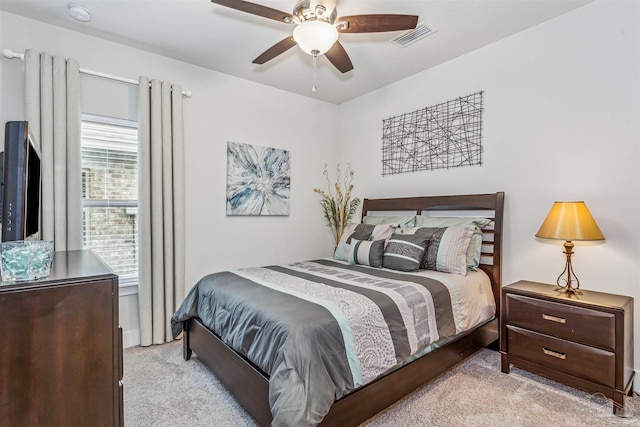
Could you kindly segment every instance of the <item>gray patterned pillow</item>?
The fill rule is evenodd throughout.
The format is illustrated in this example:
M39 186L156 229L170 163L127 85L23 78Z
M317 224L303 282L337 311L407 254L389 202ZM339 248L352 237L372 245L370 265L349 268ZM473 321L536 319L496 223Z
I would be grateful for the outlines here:
M418 271L429 237L430 236L423 234L393 234L388 241L384 251L383 260L383 267L396 270L405 271Z
M387 240L393 233L397 226L393 224L375 225L355 223L348 223L343 232L340 241L337 246L333 258L344 261L349 261L349 255L351 251L350 242L354 239L362 241L368 241Z
M385 240L363 241L351 238L350 249L349 264L353 265L356 264L366 265L374 267L383 267L383 256L385 245Z
M349 244L352 238L360 240L368 240L372 233L376 225L363 224L357 223L348 223L343 231L340 241L340 243L345 243Z
M467 269L467 259L466 254L472 237L476 228L472 223L468 225L447 227L423 227L403 230L409 235L422 235L428 239L428 244L419 268L457 274L466 275Z
M467 268L475 271L479 265L480 261L482 241L482 229L490 225L493 221L488 218L464 217L440 217L417 215L415 218L415 228L428 227L434 228L443 227L455 226L472 225L476 226L466 253L466 258Z

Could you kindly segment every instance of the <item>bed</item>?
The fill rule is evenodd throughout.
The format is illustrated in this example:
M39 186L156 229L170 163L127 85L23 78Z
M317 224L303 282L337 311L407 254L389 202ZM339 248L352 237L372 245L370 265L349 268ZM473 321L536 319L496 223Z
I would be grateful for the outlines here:
M491 224L481 230L482 243L478 263L478 272L467 274L471 278L484 276L496 315L484 315L466 326L460 326L457 317L465 318L477 316L460 316L453 295L464 292L452 291L452 273L435 279L427 272L398 272L327 259L217 273L205 277L194 287L172 319L174 335L183 332L184 359L189 360L194 351L260 425L323 425L355 426L361 423L482 348L497 341L501 282L501 252L504 192L487 194L379 199L363 199L362 222L372 217L405 215L490 218ZM354 288L366 288L362 283L371 281L418 289L426 288L425 301L442 300L441 288L447 288L453 309L424 309L434 317L429 326L410 326L401 320L407 310L373 305L363 316L374 326L378 312L383 312L381 323L384 337L358 337L359 326L346 325L336 314L329 324L315 317L320 311L331 311L331 304L318 309L314 306L316 286L331 284L330 293L339 305ZM301 311L312 328L300 334L279 335L280 325L295 310ZM380 339L373 347L388 359L385 364L372 357L356 358L359 342ZM303 395L304 404L308 404L304 421L289 416L288 409L296 395ZM309 289L310 294L297 301L299 291L280 277L285 274ZM240 337L240 318L257 317L259 325L246 326ZM327 399L324 385L330 381L336 398ZM315 362L315 356L319 360L336 359L338 364L325 366ZM273 327L259 323L273 316L276 320ZM210 303L205 301L205 290L216 294ZM262 286L276 289L276 296L264 292ZM309 390L300 388L298 377L305 383L310 383ZM290 336L301 335L301 341L290 344ZM221 303L214 300L223 296L234 300ZM259 300L250 311L243 306ZM330 347L339 341L346 349ZM412 303L404 301L397 306L405 308ZM390 330L401 330L401 335L391 335ZM414 313L421 304L416 303L409 312ZM301 348L301 355L294 354L292 348ZM300 363L304 368L293 367L288 364ZM240 294L237 289L246 289L247 294ZM267 311L270 306L284 309ZM296 373L292 384L291 371Z

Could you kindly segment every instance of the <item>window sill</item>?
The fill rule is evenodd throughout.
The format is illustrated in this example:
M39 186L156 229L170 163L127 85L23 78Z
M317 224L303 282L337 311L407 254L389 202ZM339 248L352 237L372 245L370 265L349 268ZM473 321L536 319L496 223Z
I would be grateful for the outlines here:
M137 295L138 293L138 283L136 282L124 282L126 283L121 283L119 286L119 295L120 297L132 295Z

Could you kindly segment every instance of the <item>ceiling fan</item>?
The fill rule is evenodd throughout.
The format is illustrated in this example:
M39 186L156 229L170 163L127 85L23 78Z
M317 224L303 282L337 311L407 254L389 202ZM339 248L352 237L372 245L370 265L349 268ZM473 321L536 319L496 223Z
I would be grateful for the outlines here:
M339 33L371 33L415 29L419 17L413 15L381 14L359 15L337 17L336 0L299 0L295 5L292 13L283 12L269 7L241 0L210 0L215 4L271 19L295 26L292 35L288 36L268 49L251 62L262 65L296 45L315 58L323 54L340 72L345 73L353 69L352 63L342 44L338 40Z

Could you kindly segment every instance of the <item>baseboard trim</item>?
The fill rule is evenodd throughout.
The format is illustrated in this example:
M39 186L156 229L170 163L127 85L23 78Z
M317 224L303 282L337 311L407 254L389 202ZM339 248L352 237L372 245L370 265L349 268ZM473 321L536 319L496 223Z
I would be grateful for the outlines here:
M126 348L140 345L140 333L139 329L134 329L136 330L131 330L123 331L123 348Z

